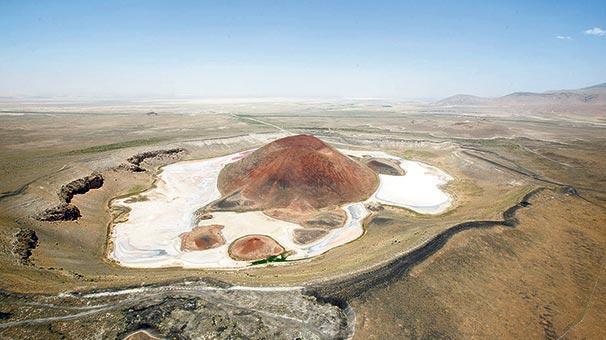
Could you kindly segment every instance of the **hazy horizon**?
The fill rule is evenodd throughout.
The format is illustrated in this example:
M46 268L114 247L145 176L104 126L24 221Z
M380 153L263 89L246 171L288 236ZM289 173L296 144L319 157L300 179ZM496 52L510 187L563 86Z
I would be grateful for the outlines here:
M435 2L416 4L382 1L378 3L325 2L245 2L203 3L184 1L173 3L130 1L40 3L4 0L0 5L0 28L3 33L0 43L0 97L131 98L314 98L430 100L461 94L495 97L518 91L540 91L579 88L605 82L606 68L601 67L606 50L606 3L595 1L576 3L544 1L529 3L518 1L505 3Z

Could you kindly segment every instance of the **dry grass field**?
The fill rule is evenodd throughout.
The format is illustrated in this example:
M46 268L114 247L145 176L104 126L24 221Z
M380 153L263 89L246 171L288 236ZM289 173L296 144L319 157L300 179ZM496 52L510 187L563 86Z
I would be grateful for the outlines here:
M0 114L0 290L12 294L46 294L50 295L166 283L184 279L203 279L244 286L304 286L336 299L343 299L355 313L355 339L402 337L407 338L606 338L602 317L606 310L606 285L603 268L606 261L606 138L603 122L576 120L572 115L552 119L486 114L472 116L459 112L443 113L419 104L402 104L389 107L366 103L256 104L248 112L245 105L203 106L168 104L159 108L121 106L33 106L25 114ZM289 134L311 134L338 148L380 150L441 168L455 179L444 189L454 197L454 205L443 215L421 215L406 209L388 206L366 218L364 236L313 259L229 271L173 268L130 270L107 259L112 222L124 216L109 205L116 197L135 196L153 186L161 166L181 160L210 158L253 148ZM35 216L61 203L57 194L64 184L96 172L104 177L103 187L74 196L71 203L78 208L82 217L73 221L41 221ZM28 334L23 326L2 327L2 322L14 322L23 317L8 309L8 298L0 298L0 338ZM146 171L135 172L126 167L129 157L144 152L182 147L182 154L149 158L140 164ZM423 247L463 222L498 221L485 229L473 227L452 233L443 244L424 251ZM36 328L37 335L53 338L61 334L49 332L54 327L74 336L68 322L48 321L49 328ZM30 255L15 250L28 244L14 235L21 229L34 231L37 238ZM384 282L356 280L373 271L386 274ZM509 220L502 214L515 205L520 207ZM426 253L415 261L406 257L420 249ZM538 187L543 189L526 202L524 196ZM403 259L411 263L397 271L392 268ZM350 282L353 290L339 290ZM158 115L144 114L153 109Z

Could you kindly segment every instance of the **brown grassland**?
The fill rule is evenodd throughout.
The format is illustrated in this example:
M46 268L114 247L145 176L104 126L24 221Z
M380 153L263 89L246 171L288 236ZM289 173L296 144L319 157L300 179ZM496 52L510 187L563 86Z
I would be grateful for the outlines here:
M291 113L282 107L244 115L217 112L194 114L160 112L156 117L138 113L34 113L0 116L0 289L7 292L52 294L164 282L186 278L208 278L232 284L252 286L319 286L349 279L412 252L451 227L464 222L502 220L502 214L535 188L546 188L532 197L528 206L516 211L517 225L470 229L456 233L427 257L381 284L366 287L346 299L356 315L355 334L356 339L415 338L606 338L603 316L606 312L606 230L606 136L603 122L578 121L573 118L544 119L456 113L439 114L415 107L405 109L376 107L342 110L320 105ZM456 199L452 208L443 215L423 215L391 206L375 212L365 221L365 234L359 239L310 260L251 267L238 271L185 269L180 268L138 269L124 268L106 258L112 246L109 237L113 219L126 218L127 212L109 209L112 198L130 196L134 197L152 186L161 166L179 160L208 158L258 147L285 134L311 134L337 148L381 150L437 166L455 178L445 189ZM34 215L59 203L57 193L62 185L96 171L104 176L104 185L71 199L83 215L78 220L52 222L35 220ZM133 172L119 166L136 153L178 147L187 150L175 157L161 157L144 161L145 172ZM38 241L28 260L20 261L14 253L14 235L21 227L35 231ZM0 337L14 337L21 332L12 328L0 328Z

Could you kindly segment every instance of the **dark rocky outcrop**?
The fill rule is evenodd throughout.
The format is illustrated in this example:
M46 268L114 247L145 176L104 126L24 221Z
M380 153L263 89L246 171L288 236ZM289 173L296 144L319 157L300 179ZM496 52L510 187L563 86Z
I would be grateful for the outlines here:
M198 210L200 215L208 211L221 211L244 210L254 210L255 206L255 202L251 200L244 197L241 192L237 191L210 203L206 206Z
M374 171L379 174L395 176L401 176L405 175L404 170L400 167L398 163L392 160L386 159L376 159L372 158L374 159L369 159L365 160L365 164Z
M37 247L38 243L38 238L35 231L25 228L20 228L14 236L13 245L12 243L13 248L12 251L17 260L21 264L30 264L30 257L32 254L32 250Z
M278 290L234 289L222 281L206 279L202 281L194 277L186 280L169 282L163 284L130 286L119 289L93 290L56 295L44 294L19 294L0 290L3 305L0 314L2 339L151 339L270 339L274 340L311 339L350 339L354 334L355 316L346 302L336 305L305 295L298 289L284 291ZM105 292L110 294L94 294Z
M375 212L384 210L384 208L382 204L378 202L370 202L365 205L365 207L370 211Z
M199 222L203 220L208 220L213 218L213 215L207 212L206 211L204 208L200 208L194 212L193 216L193 220L195 225Z
M71 221L76 220L81 217L80 210L74 205L70 203L75 195L84 194L93 189L97 189L102 187L104 183L104 178L100 173L94 172L92 174L75 180L61 186L58 195L60 202L56 207L49 208L33 217L42 221ZM141 167L142 162L150 158L154 158L164 156L172 156L185 151L183 148L176 148L172 149L145 152L137 154L127 159L128 163L121 166L133 172L141 172L146 170Z
M203 214L199 216L197 216L199 220L205 220L212 219L213 217L213 215L209 213L204 213L206 214Z
M571 196L579 196L579 192L578 191L575 187L569 186L565 186L561 188L561 191L565 194Z
M173 148L172 149L149 151L143 152L132 156L127 159L127 163L121 165L120 167L129 171L134 172L144 172L145 170L141 165L145 160L155 158L163 157L167 156L171 157L175 156L186 151L182 148Z
M81 215L80 211L75 205L71 204L64 203L59 205L45 210L36 217L38 220L45 221L70 221L77 220Z
M80 210L75 205L71 204L71 201L75 195L83 194L93 189L97 189L102 187L104 182L103 176L101 174L94 172L92 174L68 183L62 186L58 193L61 203L55 207L49 208L33 217L39 220L44 221L71 221L76 220L81 217Z
M92 173L91 175L75 180L69 183L62 186L58 194L61 200L66 203L70 203L72 198L76 195L85 193L92 189L96 189L102 187L104 179L101 174L97 173Z

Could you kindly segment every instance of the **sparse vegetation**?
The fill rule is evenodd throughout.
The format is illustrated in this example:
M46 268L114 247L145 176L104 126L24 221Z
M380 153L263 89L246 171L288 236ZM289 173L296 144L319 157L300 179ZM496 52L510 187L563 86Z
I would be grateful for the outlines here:
M3 139L1 178L6 198L2 199L0 222L7 229L0 241L9 254L1 259L2 289L8 291L53 293L104 287L120 287L202 276L236 285L272 286L281 285L297 286L361 273L417 248L449 227L462 222L500 219L503 212L531 189L543 184L531 177L465 154L461 144L484 151L475 153L512 168L531 171L574 187L580 196L561 194L551 189L536 197L530 206L519 211L519 226L514 229L501 228L464 231L450 239L443 248L396 281L374 288L370 300L353 298L347 302L363 325L356 325L356 335L362 338L377 335L387 338L402 328L419 337L437 334L455 338L494 330L506 335L518 330L539 338L544 330L534 305L540 307L548 334L559 334L582 313L598 273L606 240L598 228L604 224L603 210L605 161L601 127L491 118L472 130L454 122L469 120L469 116L426 114L407 117L377 113L351 116L331 111L332 117L299 114L260 118L292 131L293 126L318 127L318 137L339 148L376 149L435 165L456 178L446 189L455 196L455 208L445 214L424 216L388 206L372 215L384 223L368 222L363 237L309 261L271 266L290 260L286 253L253 261L249 267L235 271L169 268L141 270L119 266L106 258L109 213L115 215L115 223L129 218L129 210L108 212L108 202L119 194L142 200L137 194L151 186L157 166L149 166L144 173L111 170L102 172L106 182L102 189L79 195L74 200L83 213L79 221L40 222L27 218L33 208L44 209L54 200L61 185L99 169L123 163L136 152L119 152L122 148L155 144L141 152L165 148L163 141L190 138L192 126L204 131L186 144L189 159L203 159L232 153L263 145L233 138L247 133L262 134L268 130L265 126L234 124L233 116L184 115L178 119L164 115L142 120L140 115L102 117L109 122L99 128L99 115L38 116L35 124L28 124L30 117L1 117ZM14 232L21 226L37 232L39 246L32 250L31 265L21 266L11 252ZM575 328L573 338L599 334L599 317L605 310L597 303L587 310L586 321ZM134 138L130 141L105 144L109 137L118 142L122 135L157 129L160 123L163 129L158 138ZM491 307L510 311L511 324L494 321ZM469 316L478 322L467 324L459 321ZM3 330L2 335L13 335L18 329ZM63 329L74 331L74 327L64 324ZM57 129L58 121L69 127ZM503 138L493 139L496 130ZM478 303L478 295L488 303ZM559 306L549 311L543 306Z
M150 138L146 139L141 139L101 145L80 149L72 150L63 154L68 155L89 154L96 153L105 152L120 149L141 146L152 145L156 144L165 140L165 138Z
M139 184L135 185L133 185L133 186L129 188L127 195L130 195L139 193L145 190L146 190L146 186Z

